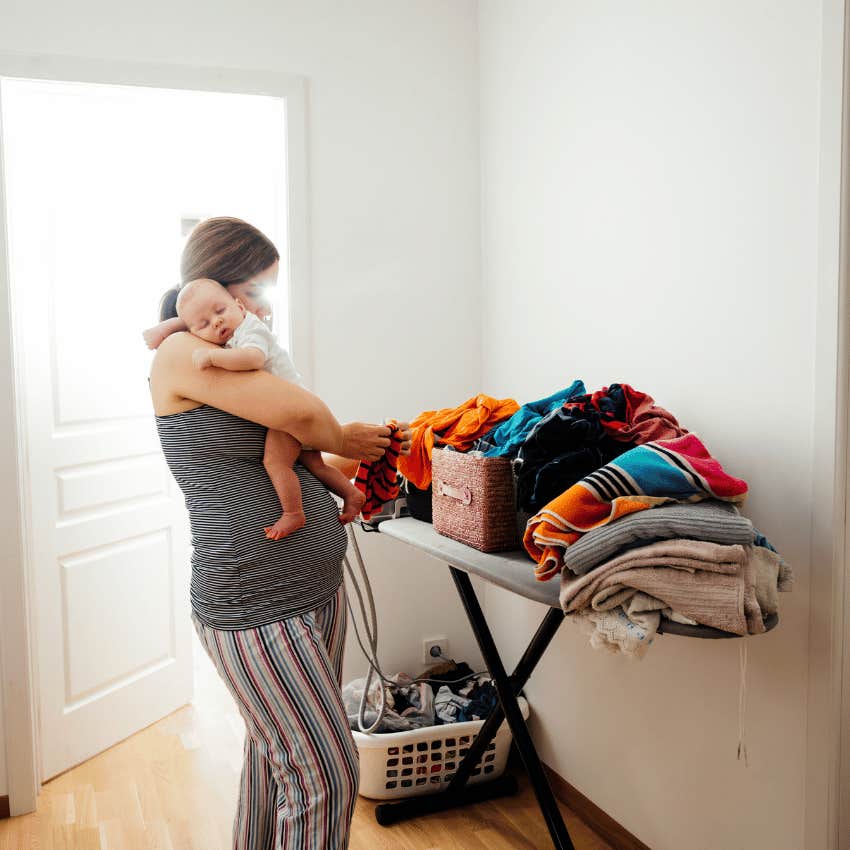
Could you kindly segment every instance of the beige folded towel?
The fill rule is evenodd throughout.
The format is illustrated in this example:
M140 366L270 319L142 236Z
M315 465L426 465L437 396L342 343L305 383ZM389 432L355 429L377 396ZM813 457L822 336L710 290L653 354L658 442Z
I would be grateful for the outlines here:
M675 539L662 541L633 549L599 566L583 576L574 577L567 571L562 572L561 581L560 601L564 610L568 612L586 607L603 578L614 573L644 567L670 567L692 571L714 571L725 574L736 575L747 557L742 545L724 545L700 541Z
M751 557L751 547L731 546L692 540L668 540L633 549L578 578L573 578L567 570L562 573L560 600L565 613L574 613L590 607L602 612L624 604L639 591L659 600L674 611L699 623L740 635L762 633L764 626L756 594L756 568Z

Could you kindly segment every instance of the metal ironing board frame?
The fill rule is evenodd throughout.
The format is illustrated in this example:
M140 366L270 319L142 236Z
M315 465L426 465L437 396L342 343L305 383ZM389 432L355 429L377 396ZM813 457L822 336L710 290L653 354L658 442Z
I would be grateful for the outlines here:
M572 850L573 844L518 703L517 698L563 622L564 614L558 603L558 582L537 582L524 552L486 554L438 534L429 523L407 517L380 521L373 529L407 543L446 563L498 695L499 705L486 721L458 767L455 776L444 791L377 805L375 815L379 824L388 825L415 817L514 793L517 789L516 779L508 774L486 783L467 786L467 781L504 719L508 723L550 835L555 850ZM507 674L471 581L470 573L549 607L512 673ZM736 635L701 626L688 626L667 622L659 632L704 638L732 638ZM769 630L779 620L774 616L764 623Z

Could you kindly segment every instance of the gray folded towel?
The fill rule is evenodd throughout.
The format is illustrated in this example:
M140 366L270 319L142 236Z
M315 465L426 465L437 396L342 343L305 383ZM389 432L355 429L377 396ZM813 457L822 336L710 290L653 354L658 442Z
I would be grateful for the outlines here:
M578 541L567 548L564 555L564 563L567 569L577 575L583 575L601 563L605 563L628 549L661 540L676 539L700 540L727 545L753 545L755 535L751 521L740 515L734 505L714 500L707 500L703 502L665 505L630 514L583 535Z

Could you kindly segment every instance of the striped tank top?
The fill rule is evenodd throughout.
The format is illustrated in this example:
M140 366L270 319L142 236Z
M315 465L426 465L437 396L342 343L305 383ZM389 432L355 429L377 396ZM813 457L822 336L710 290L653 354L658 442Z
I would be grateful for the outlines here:
M267 541L262 530L276 521L282 508L262 462L267 428L206 405L183 412L155 418L164 457L183 493L190 520L192 546L190 595L192 610L203 623L215 629L234 630L253 628L313 610L331 600L342 580L342 560L347 544L347 533L339 521L338 507L322 483L299 463L293 467L300 481L306 525L282 540Z

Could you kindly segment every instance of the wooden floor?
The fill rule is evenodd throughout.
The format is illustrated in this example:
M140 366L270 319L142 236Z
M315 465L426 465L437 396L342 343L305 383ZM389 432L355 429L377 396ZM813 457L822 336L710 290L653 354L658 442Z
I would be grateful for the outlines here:
M0 850L228 850L240 767L244 726L228 693L196 642L196 695L195 702L42 786L35 814L0 821ZM361 797L358 802L352 831L351 850L501 850L520 847L535 850L552 846L531 790L523 777L520 794L384 828L376 823L373 813L375 804ZM577 850L610 850L609 846L562 806L564 817Z

